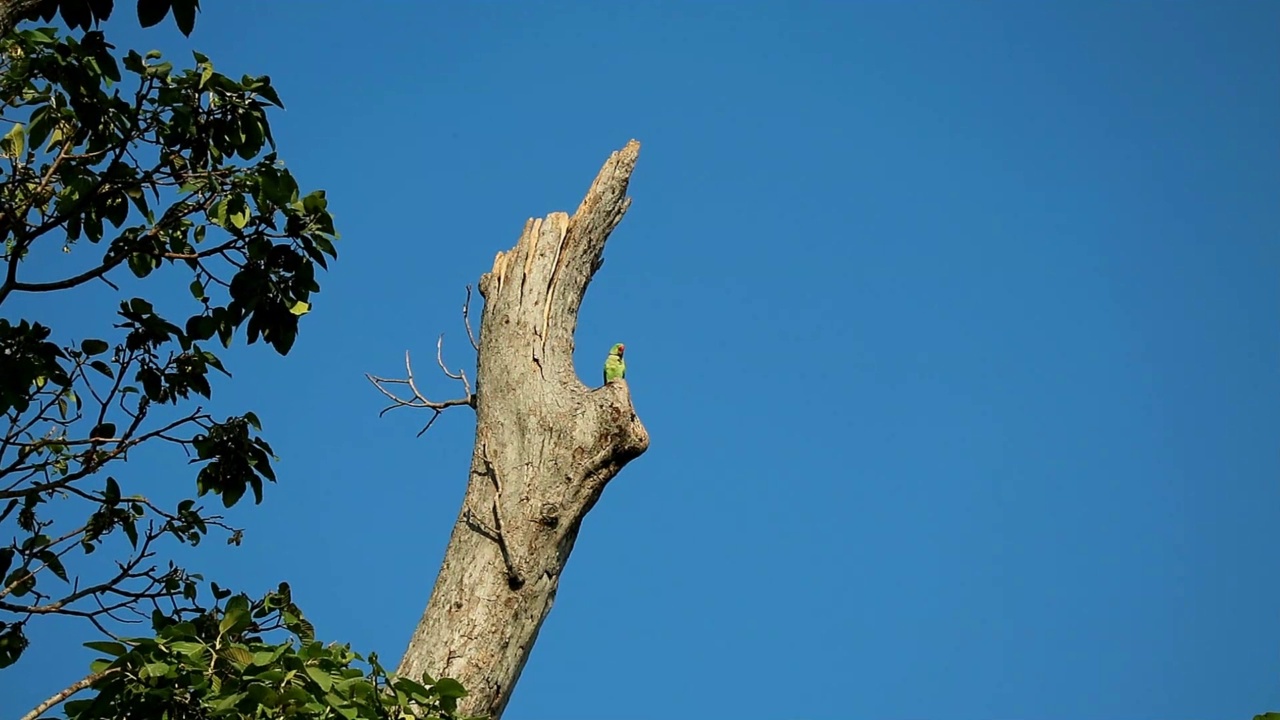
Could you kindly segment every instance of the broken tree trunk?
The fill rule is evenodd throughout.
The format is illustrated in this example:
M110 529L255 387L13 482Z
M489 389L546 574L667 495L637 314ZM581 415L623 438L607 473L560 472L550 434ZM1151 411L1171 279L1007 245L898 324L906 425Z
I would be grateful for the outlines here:
M649 436L635 413L625 380L594 389L581 384L573 365L574 334L579 308L608 238L631 204L625 194L640 146L634 139L608 159L572 218L561 212L528 221L514 249L497 255L492 271L483 275L478 286L485 300L480 333L475 401L477 428L468 486L434 590L396 673L418 680L423 673L458 679L470 692L458 708L462 715L501 716L553 602L560 578L584 519L611 478L648 448Z

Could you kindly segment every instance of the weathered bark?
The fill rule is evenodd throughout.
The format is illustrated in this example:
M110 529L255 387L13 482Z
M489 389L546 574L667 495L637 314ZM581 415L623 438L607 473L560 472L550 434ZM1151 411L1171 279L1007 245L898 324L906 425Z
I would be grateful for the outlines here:
M13 31L19 22L26 18L29 13L41 5L42 0L0 0L0 36L6 35Z
M483 275L478 286L485 300L480 333L476 393L477 431L467 490L433 593L397 672L416 679L424 673L458 679L470 692L459 708L465 714L500 717L553 602L560 577L584 519L611 478L648 448L649 436L635 413L625 380L594 389L582 385L573 367L573 335L581 302L609 235L631 204L625 192L640 146L634 140L610 156L573 217L559 212L527 222L515 249L497 255L492 271Z

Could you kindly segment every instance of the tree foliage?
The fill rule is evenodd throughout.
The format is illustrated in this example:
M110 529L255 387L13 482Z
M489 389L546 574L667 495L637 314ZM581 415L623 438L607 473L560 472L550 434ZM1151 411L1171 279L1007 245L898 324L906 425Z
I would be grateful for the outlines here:
M99 678L95 698L68 702L65 709L70 720L111 720L122 717L175 718L253 717L260 718L397 718L416 715L452 716L464 691L455 680L425 678L423 684L403 678L391 680L374 655L368 659L368 671L353 666L364 659L345 645L324 645L314 640L314 633L291 600L287 584L256 602L240 595L213 585L220 606L181 621L157 612L153 619L156 636L131 639L127 642L101 641L89 645L106 656L92 665ZM290 642L266 641L262 633L286 629Z
M86 686L94 696L63 705L68 718L163 717L379 717L452 714L462 690L453 680L389 680L374 656L366 660L345 646L320 644L284 585L257 601L211 584L160 555L166 542L196 546L213 531L238 545L242 534L205 506L212 497L229 509L249 493L260 504L266 483L275 481L272 450L253 411L218 419L198 403L212 397L214 374L229 375L217 353L239 335L287 355L319 289L316 273L336 257L334 225L323 190L305 193L276 155L267 113L282 102L268 77L222 75L205 55L194 53L194 67L178 70L158 52L116 54L96 24L111 15L112 0L0 1L0 16L50 20L58 14L74 34L47 27L9 28L0 41L0 345L0 528L9 543L0 547L0 669L21 662L28 623L54 615L82 618L104 639L87 644L103 655L88 678L35 710L34 718ZM92 337L64 338L44 323L11 317L14 297L74 290L90 283L104 283L120 294L117 323ZM194 467L194 496L165 504L127 460L159 446L180 447ZM139 279L180 277L190 294L188 309L119 291L121 272ZM141 25L158 24L170 11L184 35L192 32L197 0L138 0ZM152 636L121 638L127 622L149 622ZM79 265L51 278L49 270L78 260Z

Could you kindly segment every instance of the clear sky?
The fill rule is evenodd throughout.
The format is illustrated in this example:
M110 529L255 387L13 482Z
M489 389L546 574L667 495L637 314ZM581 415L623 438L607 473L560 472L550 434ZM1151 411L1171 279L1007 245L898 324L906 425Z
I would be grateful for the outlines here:
M306 188L326 187L343 236L339 256L288 360L257 346L227 354L235 379L214 387L218 414L257 410L282 461L265 503L232 512L249 533L240 550L213 544L188 557L210 578L257 593L286 578L324 638L349 642L395 665L426 602L463 491L474 424L467 411L453 411L419 440L420 415L376 416L383 403L361 373L394 375L407 348L433 393L454 392L430 362L439 331L452 365L473 363L457 314L465 291L517 237L526 217L573 209L606 156L633 137L643 142L630 213L615 233L584 305L576 344L580 376L594 384L609 344L626 342L630 389L653 446L614 481L587 520L557 598L506 716L510 720L684 717L1045 719L1245 718L1280 705L1280 543L1274 530L1280 499L1280 3L1267 1L979 2L659 2L208 3L189 42L171 28L139 31L126 1L111 24L118 47L204 50L223 71L271 74L288 109L274 117L279 150ZM29 658L0 676L4 715L11 718L86 671L71 627L37 629ZM95 288L15 307L82 336L111 315ZM131 466L152 487L191 487L190 470L142 457ZM190 312L178 283L168 306Z

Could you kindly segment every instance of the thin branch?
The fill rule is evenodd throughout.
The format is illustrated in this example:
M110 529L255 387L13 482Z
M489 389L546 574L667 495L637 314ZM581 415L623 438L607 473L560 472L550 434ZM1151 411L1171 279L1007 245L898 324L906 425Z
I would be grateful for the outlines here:
M12 231L16 238L16 242L9 260L5 280L0 286L0 304L18 286L17 277L18 266L30 245L39 234L31 236L19 232L19 226L25 224L22 219L30 210L36 199L47 187L53 176L73 146L73 141L69 139L63 143L57 156L25 206L11 218L7 217L3 218L4 224L12 224Z
M7 283L4 288L0 288L0 303L11 290L30 292L42 292L69 289L89 281L100 278L126 261L130 255L126 253L122 253L116 257L105 260L102 265L72 277L57 281L41 283Z
M63 390L55 390L42 393L47 395L47 399L42 404L36 413L24 424L20 428L21 414L15 417L4 439L0 444L0 458L3 458L6 452L13 444L13 440L21 435L29 433L34 425L43 420L52 420L46 416L63 394ZM4 476L18 468L24 460L20 455L14 464L0 471L0 477Z
M88 616L88 621L95 626L95 628L113 640L122 644L128 644L125 639L111 632L94 616Z
M417 387L411 364L410 353L405 352L406 379L397 379L383 378L366 373L366 378L385 396L393 402L379 413L379 417L396 408L403 407L433 410L433 415L424 428L418 433L419 437L427 431L441 414L448 408L462 406L475 407L475 396L470 391L469 385L464 382L466 397L441 401L430 401ZM402 398L387 389L386 385L407 385L412 395L409 399ZM444 371L451 377L458 378L446 370Z
M445 401L431 401L418 388L413 374L409 351L405 357L406 375L405 379L393 379L378 377L366 373L366 378L385 396L393 402L379 412L379 417L396 408L406 407L432 410L432 415L426 424L416 435L420 437L425 434L445 410L451 407L466 405L475 408L476 398L464 369L454 372L450 371L443 359L442 353L443 333L438 337L436 357L438 365L445 376L461 382L463 386L464 397ZM467 285L462 314L469 341L475 351L479 351L479 344L469 322L469 309L472 292L471 286ZM403 398L388 389L386 385L405 385L409 387L412 398Z
M45 712L60 704L73 695L90 686L99 680L113 673L118 672L121 668L110 668L104 671L90 674L57 693L39 704L21 718L21 720L36 720Z
M466 299L462 309L462 313L469 340L474 350L479 351L479 346L476 337L473 333L469 320L469 309L472 293L472 289L470 285L466 285Z
M127 563L116 563L122 569L116 576L109 580L74 592L55 602L45 605L24 606L0 600L0 608L14 612L21 612L29 614L50 614L54 613L87 616L89 611L70 610L66 606L85 597L102 593L127 580L140 577L148 577L147 572L135 573L135 569L144 560L155 555L148 551L150 543L154 541L155 537L148 537L141 552ZM0 593L0 598L4 598L23 582L36 573L30 572L17 579Z
M469 397L472 393L464 369L460 369L456 374L449 371L442 358L442 349L443 333L438 337L437 348L437 363L445 375L452 379L462 381L465 393Z
M61 290L72 288L92 280L101 278L124 262L134 253L121 249L116 256L110 258L111 250L116 249L113 243L101 265L72 277L61 280L41 283L20 283L15 281L17 257L11 261L11 271L3 286L0 286L0 303L14 290L26 292L43 292ZM162 218L138 239L152 237L158 234L161 230L201 210L207 211L211 205L214 195L197 204L188 198L179 201L170 207ZM51 229L42 227L36 230L38 235ZM165 257L167 253L156 253L160 257Z
M230 250L243 241L241 237L233 237L232 239L217 246L193 253L176 253L168 252L160 253L158 257L169 259L192 260L201 259Z
M177 427L190 422L198 422L209 417L203 413L202 407L197 407L190 415L172 422L165 426L139 436L133 437L145 414L139 414L123 436L124 440L109 452L104 451L92 464L87 464L82 468L56 480L22 489L9 489L0 491L0 499L8 499L14 497L23 497L33 492L40 493L63 488L78 480L95 472L133 447L142 443L153 437L165 434ZM0 471L0 477L22 469L20 459L11 465ZM62 441L41 441L48 444Z

